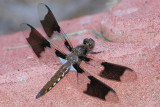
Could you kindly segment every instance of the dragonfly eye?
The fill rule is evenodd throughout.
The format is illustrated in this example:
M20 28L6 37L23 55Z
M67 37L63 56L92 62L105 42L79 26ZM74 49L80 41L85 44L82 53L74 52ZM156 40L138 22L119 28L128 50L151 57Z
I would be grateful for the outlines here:
M88 38L87 38L83 40L83 44L87 44L88 42Z
M89 49L93 49L95 46L95 41L94 40L90 38L89 41Z

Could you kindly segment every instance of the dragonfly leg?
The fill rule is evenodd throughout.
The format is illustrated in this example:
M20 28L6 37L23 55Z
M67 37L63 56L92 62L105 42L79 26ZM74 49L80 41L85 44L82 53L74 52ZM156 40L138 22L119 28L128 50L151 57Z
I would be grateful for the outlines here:
M100 51L96 52L91 51L91 52L88 53L91 54L98 54L104 51Z

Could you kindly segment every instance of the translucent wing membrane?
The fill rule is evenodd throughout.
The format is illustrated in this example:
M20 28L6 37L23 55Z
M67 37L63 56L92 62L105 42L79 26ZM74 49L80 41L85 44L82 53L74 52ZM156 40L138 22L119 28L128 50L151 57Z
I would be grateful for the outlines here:
M118 97L119 96L117 96L115 91L111 88L94 77L92 76L88 76L88 78L90 81L89 85L88 83L87 86L87 90L84 91L84 93L85 93L92 96L97 97L103 100L107 100L106 97L107 99L107 94L108 96L110 92L111 93L115 96L113 97L117 97L116 99L118 99Z
M53 54L54 49L61 51L61 54L63 50L63 52L66 52L66 48L70 51L71 51L73 47L69 41L69 40L66 35L60 27L57 22L53 14L47 5L41 3L38 7L39 15L40 18L42 20L40 21L44 30L48 37L54 37L49 39L48 40L43 37L41 33L32 26L28 24L22 24L21 26L24 31L23 32L28 42L31 46L34 52L37 56L37 57L41 57L41 53L48 47L51 48L51 45L53 49L54 48L52 51ZM45 34L42 31L43 35Z
M85 94L99 98L103 100L109 101L113 101L117 102L118 101L118 97L115 91L110 87L98 79L93 76L96 75L105 79L108 79L118 81L126 82L130 81L134 81L137 77L135 71L128 67L115 64L107 62L104 61L96 58L92 59L87 57L79 57L87 63L85 64L83 64L83 68L82 69L79 65L77 69L75 66L74 66L77 71L80 71L78 75L78 81L82 81L81 84L78 84L77 88L83 90L83 94L84 92ZM88 79L86 80L85 81L84 77L87 76ZM86 87L82 85L84 85L88 86ZM80 76L81 74L82 76L82 77ZM84 87L86 88L81 88ZM84 73L85 75L83 75Z
M111 63L106 62L102 62L101 64L104 68L105 69L101 71L100 76L104 78L113 79L111 80L121 81L121 79L120 79L122 75L126 72L130 72L133 73L134 71L133 70L129 68L124 66L118 65Z
M54 37L58 36L60 37L53 39L53 38L51 39L55 44L60 38L61 43L64 43L65 47L67 47L68 50L71 51L73 47L70 42L68 38L67 37L67 36L63 31L58 24L58 22L57 22L55 17L51 11L48 6L42 3L40 4L39 4L38 8L39 18L40 16L40 21L44 30L48 37ZM56 39L56 41L53 41L54 40Z
M60 26L58 24L54 16L51 11L47 5L40 3L42 4L39 4L38 8L38 12L40 17L40 21L43 27L43 28L46 33L48 37L51 37L54 33L56 30L59 34L61 31Z
M76 82L77 81L73 79L75 78L71 78L71 77L70 75L70 80L68 81L72 82L73 86L75 83L75 85L79 91L84 93L85 94L93 97L98 98L102 100L111 101L118 101L118 97L115 91L110 87L104 83L97 79L88 72L82 68L83 67L78 66L79 68L77 68L79 69L75 68L78 72L80 68L80 70L81 71L83 72L79 73L78 74L78 81ZM73 74L72 77L74 77L76 74L76 72L70 72L71 75L71 73Z
M35 28L28 24L21 24L21 27L25 30L23 32L25 36L27 41L31 46L33 50L37 56L38 57L42 56L40 55L44 50L45 52L45 48L47 47L51 48L51 46L50 42L47 41Z
M93 69L92 73L96 74L101 77L106 79L110 79L112 80L125 82L129 81L133 81L136 80L137 77L135 71L130 68L129 68L125 66L120 65L111 63L95 58L94 59L90 59L87 63L87 65L90 65L88 66L87 67L91 66L90 67L92 68L90 69Z

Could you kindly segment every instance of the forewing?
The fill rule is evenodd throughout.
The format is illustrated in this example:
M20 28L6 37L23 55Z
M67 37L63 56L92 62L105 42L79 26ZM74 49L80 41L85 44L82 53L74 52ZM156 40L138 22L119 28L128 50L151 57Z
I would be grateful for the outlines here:
M112 63L108 62L98 59L92 58L93 59L89 59L91 60L85 64L87 64L87 67L91 67L89 68L94 70L90 72L93 73L101 77L106 79L110 79L112 80L125 82L129 81L133 81L137 78L136 74L134 70L128 67Z
M54 45L54 44L49 42L45 37L43 37L41 33L32 26L28 24L21 24L21 28L23 29L23 34L25 37L27 41L31 47L36 56L39 58L40 63L44 63L51 67L55 64L59 63L60 64L57 58L57 57L61 57L65 59L66 55L63 51L64 50L61 50Z
M50 42L45 39L41 34L42 33L40 33L32 26L28 24L22 24L21 27L23 27L24 31L23 32L25 36L27 41L30 45L32 48L32 49L37 56L38 57L42 56L40 54L44 51L45 51L46 46L47 47L51 48L51 46Z
M39 4L38 8L39 18L40 16L40 21L44 30L49 38L51 37L55 37L56 38L52 38L52 42L54 39L60 40L62 44L63 42L64 44L67 48L70 52L71 51L73 47L70 42L68 38L67 37L67 36L63 31L59 25L55 17L52 12L48 6L42 3L40 4Z

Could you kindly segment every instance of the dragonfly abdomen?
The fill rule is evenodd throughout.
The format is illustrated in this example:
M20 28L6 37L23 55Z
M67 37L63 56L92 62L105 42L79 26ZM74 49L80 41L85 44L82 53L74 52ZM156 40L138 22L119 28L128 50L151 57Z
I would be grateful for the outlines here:
M46 84L40 91L37 95L36 98L38 98L42 96L51 90L63 77L67 74L70 69L70 63L67 62L67 63L61 66L61 67L56 73Z

